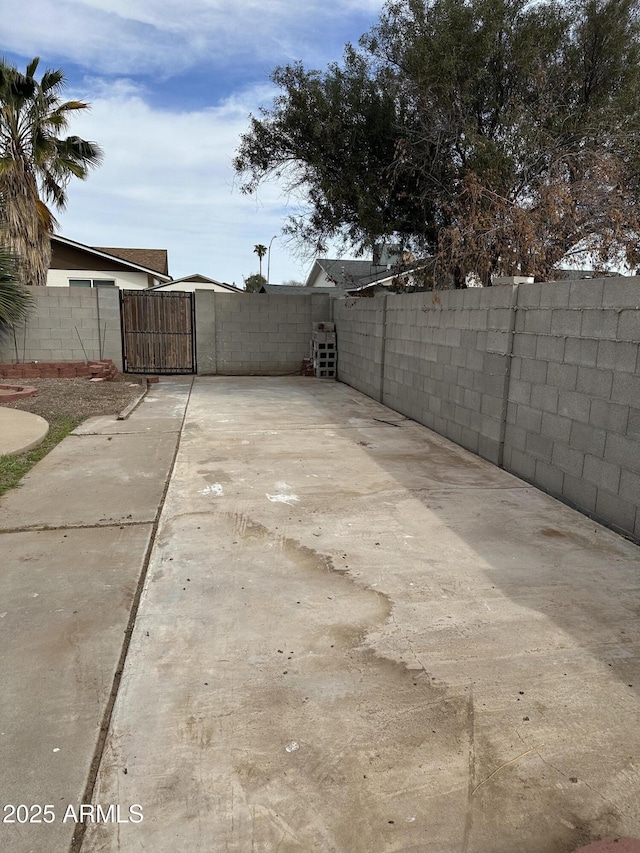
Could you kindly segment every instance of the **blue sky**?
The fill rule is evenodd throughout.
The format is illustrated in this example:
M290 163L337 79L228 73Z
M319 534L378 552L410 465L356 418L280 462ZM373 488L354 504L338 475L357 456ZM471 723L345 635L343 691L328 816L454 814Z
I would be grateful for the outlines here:
M63 68L68 78L66 97L78 97L91 103L91 111L76 118L69 132L98 142L105 151L105 163L85 181L70 185L68 209L58 216L61 235L90 245L168 248L170 272L175 278L197 272L242 286L242 278L258 270L255 243L271 244L270 281L304 280L312 264L279 237L290 203L275 184L264 186L257 199L240 194L231 166L239 135L248 127L248 115L269 103L274 93L268 77L275 66L299 60L308 68L322 68L341 57L345 42L354 41L374 23L384 3L380 0L164 0L35 0L0 0L3 23L3 56L21 68L34 56L41 56L41 68Z

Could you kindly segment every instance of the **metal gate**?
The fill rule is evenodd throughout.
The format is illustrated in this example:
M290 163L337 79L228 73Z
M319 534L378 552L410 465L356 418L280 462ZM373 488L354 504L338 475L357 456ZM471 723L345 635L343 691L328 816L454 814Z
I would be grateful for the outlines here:
M187 292L152 292L122 290L120 294L120 304L124 373L184 374L196 372L195 343L194 294Z

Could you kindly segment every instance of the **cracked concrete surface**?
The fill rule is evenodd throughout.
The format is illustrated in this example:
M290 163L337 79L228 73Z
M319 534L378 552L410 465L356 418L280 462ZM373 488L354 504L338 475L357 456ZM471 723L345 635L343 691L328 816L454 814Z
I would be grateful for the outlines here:
M427 851L431 853L564 853L601 838L640 834L640 734L637 709L640 593L638 548L509 475L339 383L306 378L198 378L192 394L95 787L95 803L141 804L144 822L87 826L82 853L189 850L372 853Z

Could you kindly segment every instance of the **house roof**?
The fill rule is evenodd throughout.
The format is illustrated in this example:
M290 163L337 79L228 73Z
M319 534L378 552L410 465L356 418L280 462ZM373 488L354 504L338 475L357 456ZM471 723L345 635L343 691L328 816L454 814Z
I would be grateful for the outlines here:
M312 286L311 282L321 271L325 273L329 279L335 281L336 286L350 289L355 286L365 283L365 279L369 279L378 275L388 273L390 267L386 265L377 265L369 260L336 259L320 258L315 261L306 283L307 288Z
M206 283L213 284L233 292L245 293L245 291L237 286L216 280L198 273L196 273L154 286L151 290L158 290L170 285L184 283Z
M314 294L326 294L336 296L346 295L346 289L339 287L326 286L312 287L306 287L303 285L286 285L264 284L258 292L263 293L310 296Z
M307 279L306 286L314 291L334 291L339 288L350 293L368 288L375 284L396 278L427 266L432 259L424 259L401 265L390 264L378 265L366 260L317 259ZM336 283L336 287L332 288L320 287L313 287L311 282L321 270Z
M146 266L138 261L126 258L122 255L115 254L116 251L122 252L137 251L158 251L166 254L166 250L146 250L108 249L89 246L58 235L52 235L51 240L54 251L57 245L62 251L80 258L77 253L83 253L114 263L116 269L123 267L148 274L165 281L171 281L171 276L153 267Z
M166 249L124 248L92 247L99 251L122 259L151 270L157 271L164 275L168 275L168 253Z

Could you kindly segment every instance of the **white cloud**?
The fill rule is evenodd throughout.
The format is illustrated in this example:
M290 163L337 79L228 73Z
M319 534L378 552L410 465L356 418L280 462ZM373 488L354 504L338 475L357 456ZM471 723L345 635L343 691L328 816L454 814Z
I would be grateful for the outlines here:
M235 186L231 161L240 135L247 127L247 114L270 97L270 91L263 87L239 93L214 108L179 113L150 107L139 88L125 79L110 85L98 80L91 83L91 112L76 118L70 132L98 142L105 151L105 163L84 182L75 181L70 185L68 210L59 216L63 236L93 245L168 248L171 274L176 277L196 272L241 285L243 277L257 271L258 261L252 250L256 243L268 244L280 231L286 214L276 186L266 187L259 201L243 196ZM295 262L280 238L272 244L271 281L304 278L308 265Z
M321 58L329 34L340 29L340 22L355 14L375 14L382 6L382 0L309 0L303 4L293 0L130 0L57 0L31 0L28 14L3 14L3 49L22 55L44 55L61 56L102 73L138 74L145 73L170 76L205 63L222 66L230 57L268 60L271 65L302 56Z

